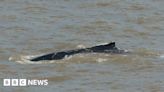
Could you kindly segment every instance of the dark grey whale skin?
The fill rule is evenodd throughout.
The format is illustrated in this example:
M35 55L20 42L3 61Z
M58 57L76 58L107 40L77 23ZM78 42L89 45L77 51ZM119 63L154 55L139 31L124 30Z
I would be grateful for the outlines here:
M47 54L33 58L33 59L30 60L34 62L45 60L58 60L62 59L67 56L69 56L80 53L102 53L117 54L124 54L128 53L127 51L118 49L115 45L115 42L112 42L104 45L100 45L88 48L80 49L70 50L58 52L54 52L54 53Z

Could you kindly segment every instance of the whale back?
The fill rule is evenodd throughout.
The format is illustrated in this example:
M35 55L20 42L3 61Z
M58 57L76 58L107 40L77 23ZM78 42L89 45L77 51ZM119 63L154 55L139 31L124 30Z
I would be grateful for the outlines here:
M94 51L99 51L112 50L117 50L117 47L115 46L115 42L111 42L111 43L104 45L95 46L91 48L90 49Z

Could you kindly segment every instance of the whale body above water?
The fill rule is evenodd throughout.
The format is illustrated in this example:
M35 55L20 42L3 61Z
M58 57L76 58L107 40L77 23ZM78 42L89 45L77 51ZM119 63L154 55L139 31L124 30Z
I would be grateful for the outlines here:
M117 54L124 54L129 53L125 50L121 50L115 46L115 42L112 42L107 44L101 45L99 45L87 48L80 49L68 50L64 51L56 52L51 53L36 57L31 59L31 61L35 62L45 60L58 60L63 59L67 56L69 56L81 53L102 53Z

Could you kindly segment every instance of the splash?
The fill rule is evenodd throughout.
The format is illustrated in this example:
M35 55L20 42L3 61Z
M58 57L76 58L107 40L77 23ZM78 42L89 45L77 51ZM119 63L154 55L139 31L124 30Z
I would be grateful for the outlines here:
M16 55L14 56L9 57L9 61L13 61L21 64L42 64L46 63L44 64L49 63L53 63L51 62L44 61L40 62L33 62L29 60L35 57L39 56L41 55Z
M93 62L97 63L97 62L99 63L104 62L109 60L106 58L104 58L110 56L105 54L102 55L94 53L91 54L79 54L71 56L65 56L65 58L61 60L44 60L36 62L30 61L31 59L37 57L41 55L19 55L11 56L9 59L9 61L13 61L18 63L21 64L44 64L59 63L71 63L75 62L73 63L77 62L84 63L88 62L89 63Z
M159 57L163 59L164 59L164 54L161 54Z
M9 61L13 61L21 64L44 64L57 63L68 63L64 61L66 61L71 59L73 57L71 56L64 56L66 57L62 60L44 60L36 62L31 61L31 59L42 55L16 55L9 57Z
M107 61L109 59L103 58L98 58L96 61L100 63Z
M78 49L86 48L86 46L81 44L76 46Z

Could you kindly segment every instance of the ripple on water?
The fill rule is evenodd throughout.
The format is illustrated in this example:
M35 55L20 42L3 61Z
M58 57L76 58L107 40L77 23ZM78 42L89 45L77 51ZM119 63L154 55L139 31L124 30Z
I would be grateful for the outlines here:
M44 13L48 10L44 5L34 4L27 4L24 8L24 10L28 12L29 13L39 14L37 13L41 14L39 13Z
M46 79L51 82L56 82L54 83L58 82L62 82L73 79L69 76L49 76L51 77L38 78L37 76L37 79Z
M0 69L3 70L1 69L6 69L10 66L5 64L0 64Z
M83 8L81 9L86 8L90 8L88 9L93 8L107 8L112 7L118 5L118 1L116 0L114 1L105 1L101 2L97 1L93 2L81 3L79 6L80 9Z
M15 21L17 19L16 15L1 15L0 18L0 20L7 21Z

